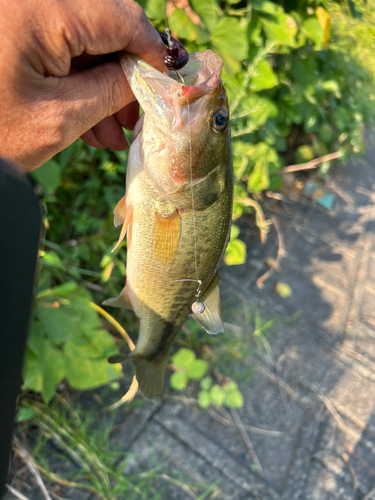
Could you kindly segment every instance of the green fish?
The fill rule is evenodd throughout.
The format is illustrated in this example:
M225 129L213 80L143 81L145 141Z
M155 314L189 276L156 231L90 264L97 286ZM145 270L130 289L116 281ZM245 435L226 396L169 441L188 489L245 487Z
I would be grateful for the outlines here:
M171 344L190 313L210 335L224 331L220 310L220 300L218 284L218 268L229 239L233 197L233 171L231 153L228 99L220 77L222 59L212 51L208 50L190 55L189 63L177 75L172 72L170 76L160 72L136 57L125 53L120 58L122 67L133 92L144 111L135 128L128 159L125 196L119 202L114 212L114 224L122 227L118 245L127 233L127 258L126 285L118 297L107 300L104 304L132 309L140 320L140 332L136 347L128 357L134 362L140 389L145 397L161 396L164 391L166 367ZM111 361L116 362L122 358L116 355Z

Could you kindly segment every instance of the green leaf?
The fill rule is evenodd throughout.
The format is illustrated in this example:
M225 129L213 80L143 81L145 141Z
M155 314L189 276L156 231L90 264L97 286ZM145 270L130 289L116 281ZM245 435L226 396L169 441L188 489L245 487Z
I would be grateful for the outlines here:
M347 125L350 120L350 116L346 110L343 106L339 106L334 112L333 117L334 117L335 123L338 129L342 132L346 129Z
M214 385L209 392L212 403L217 405L218 406L222 406L224 402L225 398L225 393L224 389L220 386L218 385Z
M53 159L48 161L44 164L30 173L31 177L40 185L43 191L44 195L50 195L54 193L54 192L60 184L61 176L61 170L59 165L57 161Z
M192 364L191 363L187 369L187 374L189 378L194 379L199 379L204 376L204 375L207 371L208 367L208 363L206 361L197 359L199 360L195 360Z
M305 163L313 159L314 157L314 153L311 147L307 145L302 145L301 147L300 145L296 151L296 162L299 163Z
M242 241L237 239L229 242L224 255L224 260L225 264L229 266L234 265L240 265L246 263L246 252L247 254L246 244Z
M110 364L103 358L102 354L114 345L114 341L109 333L105 330L98 330L91 335L91 341L82 345L72 341L66 343L64 347L64 357L66 365L68 383L74 388L81 390L91 389L107 383L116 379L122 374L121 364Z
M57 254L56 252L52 251L47 252L43 250L40 254L42 258L43 265L45 264L51 267L54 267L65 271L65 267L62 262L60 258Z
M70 300L69 309L69 313L74 322L74 330L80 329L79 330L90 338L91 338L93 332L101 327L101 322L96 311L90 307L90 302L92 302L92 298L90 293L81 286L74 294L68 296Z
M238 390L235 390L228 392L225 394L224 405L229 407L232 408L239 408L243 407L243 403L244 403L242 394Z
M328 124L323 124L318 130L318 135L320 139L326 143L331 143L333 139L334 135L334 133L332 127Z
M251 192L255 193L259 193L263 191L268 188L270 183L269 178L269 174L268 167L267 163L262 161L258 161L255 165L251 174L248 180L248 187Z
M224 391L227 393L238 390L238 386L235 381L230 381L230 382L223 386Z
M182 390L186 388L188 381L188 377L186 373L187 372L177 372L173 373L170 379L170 383L171 387L177 390Z
M248 57L248 42L246 34L246 28L239 20L232 17L223 16L215 26L211 35L211 41L218 49L219 53L230 54L234 60L239 62L242 61Z
M198 32L197 27L183 9L180 9L176 7L173 11L169 18L169 26L172 32L178 33L178 36L187 40L192 41L196 40L198 36Z
M194 362L196 358L195 354L192 350L184 348L180 348L178 352L172 356L172 363L178 367L183 368L187 368Z
M251 4L254 9L275 16L281 13L283 13L283 10L281 6L277 5L277 4L267 0L253 0Z
M271 64L267 60L263 60L257 65L256 70L256 75L250 79L250 88L256 92L261 90L273 88L274 86L278 84L278 79L272 68Z
M60 342L65 341L73 335L72 321L70 315L69 310L57 302L43 303L39 300L36 308L38 317L42 325L47 336L56 342Z
M61 381L66 377L66 371L65 360L63 359L62 352L54 347L46 338L44 353L43 351L43 382L42 397L47 404L51 400L55 393L56 388Z
M47 403L51 400L59 383L66 377L66 368L62 351L56 348L48 338L41 336L36 336L33 332L34 339L29 339L28 343L33 345L33 352L31 356L29 349L27 349L24 370L24 387L42 393L43 399Z
M212 378L208 376L201 380L200 385L202 389L202 390L206 391L209 390L212 385Z
M26 421L30 419L36 415L37 413L35 409L31 408L21 407L23 408L20 408L16 415L15 420L15 422L21 422Z
M275 17L271 19L264 18L263 20L264 29L266 33L269 40L277 43L283 45L294 47L295 43L295 36L298 30L296 21L292 17L287 15L282 12Z
M320 50L323 48L325 41L325 34L316 16L309 18L305 20L302 26L302 31L305 35L305 36L313 41L315 45L315 49Z
M242 108L248 113L247 117L251 122L254 126L259 127L265 123L269 117L276 117L278 114L278 110L277 106L274 102L269 99L259 95L255 94L256 95L251 95L243 99L242 103Z
M313 86L313 88L318 84L317 77L317 65L316 58L312 57L309 57L305 59L301 59L295 56L292 60L290 71L294 79L296 84L303 92L309 84Z
M137 0L137 3L139 3L145 11L148 18L153 20L155 22L159 23L164 19L165 11L165 5L164 0Z
M231 228L230 237L230 241L233 241L238 238L238 237L240 233L240 228L236 225L232 224Z
M198 393L198 403L201 408L208 408L211 403L210 393L204 390Z
M331 93L339 100L342 96L339 83L335 80L327 80L322 83L322 88L327 91Z
M29 389L33 390L36 392L41 392L43 388L43 373L42 373L39 360L29 347L26 350L23 371L23 387Z
M287 284L283 282L277 282L275 285L275 291L279 296L283 298L287 298L291 296L293 293L292 288Z
M216 0L190 0L190 4L193 9L200 17L209 31L212 31L217 22L218 18L218 6Z
M73 281L69 281L61 285L59 285L51 289L46 289L41 292L38 294L38 298L44 297L50 295L61 296L59 297L65 296L77 290L79 285L75 282Z

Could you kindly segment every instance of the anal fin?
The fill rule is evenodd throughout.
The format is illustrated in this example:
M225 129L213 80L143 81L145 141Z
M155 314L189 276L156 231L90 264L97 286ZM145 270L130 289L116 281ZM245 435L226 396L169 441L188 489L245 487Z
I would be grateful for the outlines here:
M224 332L224 327L221 316L220 301L220 296L218 282L218 272L216 272L210 284L200 298L200 301L204 303L205 309L202 314L196 314L192 313L191 316L210 334L216 334Z

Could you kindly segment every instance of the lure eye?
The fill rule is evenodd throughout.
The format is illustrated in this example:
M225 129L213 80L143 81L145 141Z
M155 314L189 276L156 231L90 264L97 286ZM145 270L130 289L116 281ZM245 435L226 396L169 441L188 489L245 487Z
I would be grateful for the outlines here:
M216 133L220 133L226 130L228 126L229 120L229 116L227 110L223 108L220 108L213 116L212 121L212 125L213 129Z

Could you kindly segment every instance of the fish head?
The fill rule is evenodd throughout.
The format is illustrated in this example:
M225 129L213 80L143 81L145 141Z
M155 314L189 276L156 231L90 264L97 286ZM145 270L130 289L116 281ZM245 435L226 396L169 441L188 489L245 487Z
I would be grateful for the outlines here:
M220 78L220 74L223 63L220 57L213 51L208 50L191 54L187 65L178 72L162 73L133 55L124 53L120 58L121 64L132 90L144 112L141 127L136 127L136 136L142 131L142 152L147 170L150 177L159 189L167 195L178 192L193 179L198 180L204 178L226 158L230 157L230 140L229 109L227 95Z

